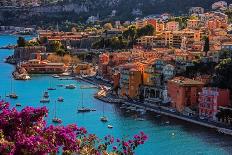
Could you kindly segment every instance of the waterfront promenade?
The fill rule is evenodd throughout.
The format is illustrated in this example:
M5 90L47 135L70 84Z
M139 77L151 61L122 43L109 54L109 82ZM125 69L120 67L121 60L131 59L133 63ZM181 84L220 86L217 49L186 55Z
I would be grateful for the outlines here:
M165 106L162 106L154 104L150 104L138 101L130 101L123 99L118 98L114 96L110 95L110 97L95 97L98 99L104 102L112 103L117 104L125 104L129 106L127 107L132 106L137 107L143 109L144 109L147 111L154 112L158 114L166 115L167 116L185 121L199 125L209 128L213 129L218 132L232 136L232 127L227 126L214 122L206 120L200 119L200 118L196 116L192 117L184 115L175 111L171 111L174 110L170 108ZM88 78L82 78L83 81L96 85L107 85L109 88L110 84L103 81L95 78L94 77L90 77Z

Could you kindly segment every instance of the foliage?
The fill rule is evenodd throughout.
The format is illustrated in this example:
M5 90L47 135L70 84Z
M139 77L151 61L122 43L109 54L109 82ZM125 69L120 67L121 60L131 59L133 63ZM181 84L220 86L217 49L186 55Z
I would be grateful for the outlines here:
M98 49L109 48L114 50L119 49L127 48L128 46L128 41L124 39L121 37L112 37L114 38L106 39L103 38L101 39L97 42L92 45L92 48Z
M76 154L85 155L89 154L94 155L107 154L106 150L107 151L113 149L111 154L126 155L132 155L137 147L142 144L147 140L147 136L142 132L139 134L134 136L133 140L119 139L115 140L112 136L109 135L104 137L104 139L99 139L96 135L92 134L88 134L86 129L82 127L78 127L74 124L66 126L52 126L54 125L47 126L45 119L48 113L46 107L39 108L25 107L22 111L18 111L14 108L10 109L9 107L9 103L2 101L0 103L0 153L4 155L30 155L37 154L41 155L50 154L57 154L59 150L62 150L63 154Z
M220 59L223 59L232 58L232 51L224 50L222 51L220 51L219 56Z
M137 36L137 30L135 26L133 25L131 26L129 26L128 29L123 32L123 37L132 42L133 41L135 41Z
M24 37L19 37L17 41L17 46L20 47L25 47L26 45L26 41Z
M205 40L203 52L204 50L205 54L206 57L209 50L209 37L205 37L204 42Z
M147 25L146 26L142 28L137 30L137 37L146 36L150 36L154 35L155 30L153 26L149 24Z
M218 64L215 68L216 71L215 74L216 75L214 79L215 85L219 87L220 88L226 88L232 90L232 59L230 58L226 59L225 59Z

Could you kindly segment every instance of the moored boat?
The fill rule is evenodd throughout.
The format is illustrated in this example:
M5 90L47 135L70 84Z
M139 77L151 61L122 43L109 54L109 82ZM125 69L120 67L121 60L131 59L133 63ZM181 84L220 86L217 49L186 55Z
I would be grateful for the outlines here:
M16 93L11 93L10 95L9 93L9 98L14 99L18 99L18 95L14 94Z
M64 98L62 97L60 97L56 100L59 102L64 102Z
M65 88L68 89L75 89L77 87L73 84L68 84L70 85L66 85Z
M17 108L18 107L23 106L19 103L16 103Z
M52 120L53 123L58 123L58 124L62 123L62 120L61 119L57 117L56 112L56 100L55 103L54 114L54 118Z
M112 129L114 127L111 125L106 126L110 129Z
M46 91L45 90L43 97L45 98L49 98L49 93Z
M53 78L60 78L60 76L56 74L52 75Z
M50 99L42 98L40 101L40 103L49 103L50 101Z
M105 116L103 116L99 119L103 122L108 122L108 118Z

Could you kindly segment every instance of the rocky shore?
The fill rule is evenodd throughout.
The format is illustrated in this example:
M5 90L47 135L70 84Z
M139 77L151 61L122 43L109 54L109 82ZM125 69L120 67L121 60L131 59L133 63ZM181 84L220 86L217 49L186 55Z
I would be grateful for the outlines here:
M16 69L12 74L15 80L30 80L30 77L25 69L21 67L17 66Z

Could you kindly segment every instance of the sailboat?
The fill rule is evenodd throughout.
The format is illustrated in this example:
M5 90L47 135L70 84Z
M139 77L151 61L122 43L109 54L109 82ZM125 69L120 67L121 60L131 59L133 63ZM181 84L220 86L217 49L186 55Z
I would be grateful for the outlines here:
M8 97L13 99L17 99L18 97L16 93L14 92L13 91L13 84L11 79L11 92Z
M82 107L79 109L78 110L79 113L91 112L91 109L87 108L84 107L83 102L83 91L82 94Z
M55 100L55 104L54 115L54 119L53 117L52 122L60 124L61 122L62 124L62 120L56 116L56 102Z
M49 93L46 91L45 90L43 97L45 98L49 98Z
M104 109L105 104L103 102L103 114L101 118L99 119L103 122L108 122L108 118L106 117L104 113L105 113L105 107Z
M50 101L48 93L46 96L44 92L42 99L41 98L40 103L49 103Z
M48 89L46 90L56 90L56 88L53 88L51 82L51 80L49 80L50 85Z

